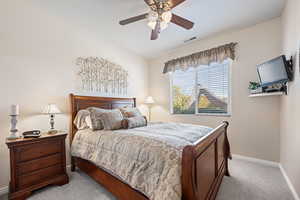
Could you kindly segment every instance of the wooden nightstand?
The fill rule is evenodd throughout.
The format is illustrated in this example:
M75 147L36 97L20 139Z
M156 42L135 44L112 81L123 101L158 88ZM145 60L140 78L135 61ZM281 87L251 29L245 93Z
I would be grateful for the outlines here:
M65 143L66 133L58 133L53 135L43 134L40 138L30 139L7 140L6 143L10 151L10 164L11 176L9 194L9 199L18 200L26 199L30 195L32 191L51 184L62 185L68 183L69 180L66 171L66 162Z

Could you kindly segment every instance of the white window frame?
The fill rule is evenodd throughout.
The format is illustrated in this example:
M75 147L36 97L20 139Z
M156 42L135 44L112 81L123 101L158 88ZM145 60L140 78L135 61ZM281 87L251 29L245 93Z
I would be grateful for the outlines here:
M176 116L176 115L183 116L211 116L230 117L232 114L232 70L233 62L230 58L229 60L228 67L229 67L228 74L229 85L228 86L228 102L227 113L198 113L198 109L197 106L195 106L195 114L180 114L174 113L173 108L173 74L171 73L169 73L169 83L170 105L169 103L170 109L170 114ZM195 101L195 105L199 105L198 104L198 98L196 98ZM195 73L196 79L196 83L197 81L197 73ZM197 87L196 85L195 83L195 87ZM195 92L197 91L196 89Z

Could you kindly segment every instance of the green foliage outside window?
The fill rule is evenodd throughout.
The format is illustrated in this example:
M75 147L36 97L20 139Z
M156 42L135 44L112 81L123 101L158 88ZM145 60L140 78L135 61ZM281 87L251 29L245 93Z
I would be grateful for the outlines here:
M173 86L173 113L176 114L194 114L195 112L195 105L192 101L192 97L188 95L183 94L180 87L176 86Z

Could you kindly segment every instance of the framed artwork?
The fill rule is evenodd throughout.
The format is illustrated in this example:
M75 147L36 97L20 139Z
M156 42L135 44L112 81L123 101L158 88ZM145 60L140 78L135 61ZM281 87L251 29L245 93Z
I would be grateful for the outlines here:
M81 83L81 91L94 92L99 93L105 95L127 95L128 85L128 72L120 66L109 61L105 59L96 57L89 57L85 58L79 57L76 62L77 66L79 66L79 70L77 74Z

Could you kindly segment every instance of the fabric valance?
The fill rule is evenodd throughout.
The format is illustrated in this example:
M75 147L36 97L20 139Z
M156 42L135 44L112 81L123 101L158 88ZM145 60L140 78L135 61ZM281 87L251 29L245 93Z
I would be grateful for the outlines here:
M203 51L199 52L183 57L171 60L165 63L163 73L173 72L177 70L184 70L184 71L190 68L196 67L200 65L208 65L213 62L222 62L230 57L233 61L235 58L235 47L238 43L228 43L230 44L223 45L218 47Z

